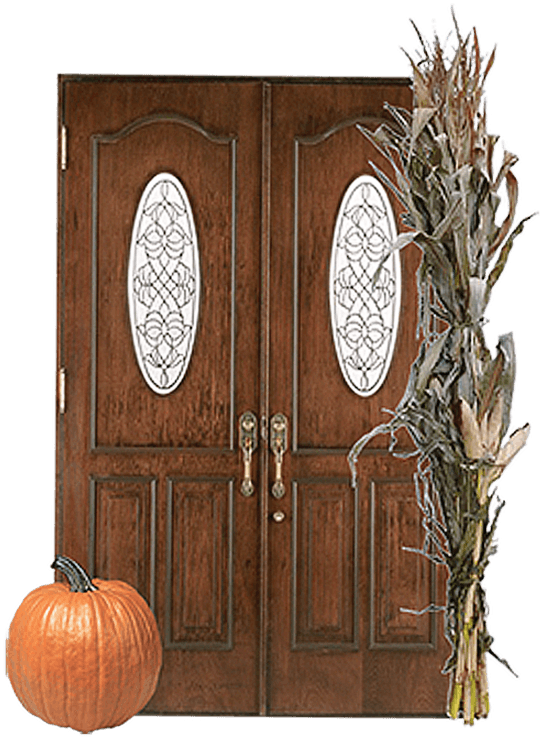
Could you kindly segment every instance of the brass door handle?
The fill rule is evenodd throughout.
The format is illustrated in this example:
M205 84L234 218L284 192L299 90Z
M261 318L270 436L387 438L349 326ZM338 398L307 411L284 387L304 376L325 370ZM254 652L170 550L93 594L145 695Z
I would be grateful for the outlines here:
M248 411L241 415L239 421L239 444L242 451L244 468L243 479L241 485L241 493L246 497L251 497L254 493L254 485L251 478L251 461L253 452L256 450L258 444L257 425L257 419L254 413Z
M282 471L283 457L287 449L287 434L288 424L286 416L280 413L276 413L271 420L270 447L275 456L275 480L271 492L274 498L279 499L283 498L286 492L282 477Z

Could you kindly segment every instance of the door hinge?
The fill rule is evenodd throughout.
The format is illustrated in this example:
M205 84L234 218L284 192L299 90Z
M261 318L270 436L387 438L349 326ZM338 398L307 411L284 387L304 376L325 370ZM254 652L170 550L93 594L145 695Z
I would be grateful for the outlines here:
M58 375L58 408L61 415L65 414L66 410L66 367L60 367Z
M60 137L61 135L60 146L60 161L61 171L65 171L67 169L68 161L68 133L66 125L63 124L61 127Z

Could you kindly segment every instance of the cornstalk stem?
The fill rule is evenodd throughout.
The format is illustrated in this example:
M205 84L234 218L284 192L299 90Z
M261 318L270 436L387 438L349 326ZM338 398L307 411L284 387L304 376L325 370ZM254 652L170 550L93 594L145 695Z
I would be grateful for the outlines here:
M488 716L489 706L485 655L479 653L479 634L484 631L484 618L478 596L478 578L474 572L463 602L459 603L458 618L458 639L456 668L450 697L448 713L453 718L457 718L461 711L465 723L473 724L476 717ZM480 563L484 531L484 521L480 520L477 525L475 542L472 557L474 568ZM481 507L488 501L488 488L484 469L480 469L477 476L477 499Z

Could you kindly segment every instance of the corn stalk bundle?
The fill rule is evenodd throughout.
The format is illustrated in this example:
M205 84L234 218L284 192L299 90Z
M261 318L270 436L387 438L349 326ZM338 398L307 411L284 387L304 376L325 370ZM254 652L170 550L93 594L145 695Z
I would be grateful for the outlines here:
M491 487L527 440L529 425L516 430L507 440L515 373L515 358L512 334L501 336L494 354L487 348L483 329L484 313L494 287L505 266L515 240L525 226L526 218L513 228L518 192L517 180L512 172L517 156L505 151L501 165L494 173L494 150L498 138L487 133L486 112L482 99L484 82L493 64L495 52L483 63L476 31L462 39L456 23L457 49L449 62L437 36L431 48L418 32L423 60L413 64L414 106L412 112L386 105L394 121L372 132L361 129L392 164L395 183L374 166L376 173L397 196L405 211L402 217L410 231L400 235L387 254L414 241L422 253L418 275L420 350L411 370L406 391L390 420L361 437L348 456L356 480L356 460L366 443L377 434L389 433L393 451L398 429L406 427L415 444L418 459L415 486L425 533L421 554L448 568L447 606L430 605L423 611L444 610L446 633L452 652L443 670L452 676L447 710L452 718L462 716L467 724L489 712L486 654L492 654L492 638L487 631L485 594L481 583L490 557L495 550L494 535L502 505ZM508 214L498 223L497 209L504 190Z

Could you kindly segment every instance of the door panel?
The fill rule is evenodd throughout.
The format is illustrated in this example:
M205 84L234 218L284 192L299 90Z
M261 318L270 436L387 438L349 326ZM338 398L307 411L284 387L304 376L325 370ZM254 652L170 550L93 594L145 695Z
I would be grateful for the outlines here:
M356 623L358 615L358 568L359 554L357 533L358 529L356 498L346 480L328 481L299 479L292 484L292 605L292 649L334 649L349 650L358 649L358 629Z
M120 579L130 583L154 606L154 570L151 555L153 548L151 540L155 529L157 478L148 476L91 476L89 488L89 500L90 516L89 529L90 561L104 579Z
M417 503L413 495L413 482L412 477L394 479L372 479L370 485L371 523L370 542L370 581L371 585L370 646L375 649L394 645L404 648L409 646L435 648L435 618L430 614L419 616L403 612L402 608L420 611L436 599L435 582L429 561L402 548L422 549L423 535Z
M359 460L359 488L352 488L346 456L352 442L383 419L383 410L399 402L415 352L417 251L403 252L400 324L390 368L380 389L368 398L355 394L343 377L336 353L330 315L330 259L338 210L349 185L360 175L373 173L369 160L386 169L386 163L355 127L358 122L373 126L381 119L384 101L410 106L407 81L339 81L70 77L61 78L61 123L68 131L67 167L60 172L59 289L59 365L66 370L66 408L58 414L57 549L86 565L93 576L123 579L137 587L155 611L165 649L160 684L146 712L302 715L440 714L444 711L447 685L439 671L447 650L437 615L416 616L399 609L419 609L443 597L443 583L429 564L404 548L420 546L421 527L412 484L413 463L389 455L385 439L376 439ZM192 355L180 385L170 393L155 392L142 374L134 348L130 319L128 277L134 221L149 182L162 172L182 183L190 207L199 250L200 304ZM156 219L146 247L152 253L137 285L144 302L168 306L193 285L170 255L180 241L169 241L173 221ZM150 307L149 362L175 361L180 316ZM258 446L248 467L256 493L242 494L244 466L238 431L239 417L248 410L258 415ZM274 413L287 416L287 451L277 458L270 421ZM276 499L271 488L280 472L285 496Z
M210 481L169 478L167 545L167 586L169 590L167 602L171 603L171 610L166 614L165 641L171 648L188 649L233 649L233 480Z
M99 447L167 447L232 449L234 422L234 310L236 230L235 224L236 143L234 137L215 137L190 120L179 116L150 115L139 119L113 134L93 135L92 191L93 195L93 269L96 279L93 313L93 406L91 410L95 435L94 444ZM144 187L156 172L168 171L180 179L189 195L200 250L201 306L193 354L186 374L178 390L165 398L154 392L150 392L129 348L127 317L126 279L126 249L118 246L129 244L138 203ZM172 288L159 273L155 282L166 294Z
M404 264L406 289L402 293L401 320L392 364L382 388L372 396L359 401L345 382L339 369L330 328L329 291L328 287L329 263L335 223L342 197L349 184L360 174L373 174L369 161L386 170L387 164L375 149L362 136L352 119L333 121L341 113L337 110L327 119L333 126L323 122L324 132L315 136L302 136L296 131L289 131L290 143L294 150L294 252L295 268L294 341L297 351L293 358L293 377L294 449L349 449L356 438L382 422L382 408L395 408L404 391L406 371L415 350L416 306L412 291L414 273L417 265L416 253ZM375 122L360 116L360 122L375 127ZM375 115L380 114L379 99L375 106ZM341 413L330 413L331 408L341 408ZM344 112L348 115L354 111L350 106ZM368 90L370 99L376 94Z

